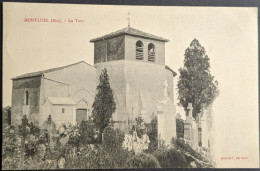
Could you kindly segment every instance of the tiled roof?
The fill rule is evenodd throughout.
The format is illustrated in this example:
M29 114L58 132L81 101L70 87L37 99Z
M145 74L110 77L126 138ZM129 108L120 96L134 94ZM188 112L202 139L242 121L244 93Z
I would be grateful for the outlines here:
M82 63L88 64L86 62L82 61L81 61L73 64L72 64L60 67L54 68L49 69L36 72L28 73L18 76L12 78L12 80L23 78L33 77L37 76L41 76L43 74L52 72L64 69L65 68L66 68Z
M165 69L166 69L172 72L173 76L174 77L178 74L169 67L170 66L165 65Z
M157 36L147 33L144 32L136 29L134 28L128 27L123 29L122 29L115 32L113 32L109 34L107 34L103 36L93 39L90 40L90 42L94 42L105 39L120 35L124 34L136 36L145 38L154 39L160 41L167 42L170 40Z
M59 97L48 97L48 99L50 102L51 103L55 105L74 105L75 104L73 100L71 98Z

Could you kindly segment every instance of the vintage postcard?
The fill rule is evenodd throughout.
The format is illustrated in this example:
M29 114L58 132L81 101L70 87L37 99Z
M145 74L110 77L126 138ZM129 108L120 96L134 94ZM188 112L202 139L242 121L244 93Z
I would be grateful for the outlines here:
M100 169L133 168L259 168L258 67L258 9L253 7L196 7L105 5L29 3L11 3L3 2L3 79L2 116L3 120L2 169Z

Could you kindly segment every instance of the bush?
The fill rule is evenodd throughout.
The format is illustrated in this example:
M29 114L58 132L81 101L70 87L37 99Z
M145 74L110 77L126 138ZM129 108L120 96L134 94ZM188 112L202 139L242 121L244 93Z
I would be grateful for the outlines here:
M2 168L5 169L9 169L11 170L21 168L21 159L19 158L23 157L21 155L21 147L22 137L18 135L18 127L11 125L9 126L5 126L3 129L2 151Z
M67 131L68 136L69 134L69 139L68 144L74 147L79 147L79 146L82 142L82 137L79 132L79 126L74 126L70 124L69 124L66 131Z
M18 128L15 126L11 125L9 126L5 126L3 130L3 134L2 149L3 150L2 157L13 157L20 156L20 152L22 137L18 135Z
M184 156L181 152L177 151L178 150L171 148L172 149L159 148L161 149L157 149L153 154L157 159L159 162L161 166L161 167L166 168L185 168L189 167L189 166Z
M152 152L156 150L158 146L158 137L157 124L158 120L157 122L157 117L155 117L150 121L152 122L148 125L148 129L147 133L149 137L150 141L149 148L148 147L148 152L152 153Z
M4 127L11 124L11 117L10 119L11 112L11 108L12 107L8 106L4 108L2 108L2 124L3 128L2 126L3 129Z
M172 139L172 143L175 147L181 151L185 151L189 153L193 156L200 160L204 160L203 159L202 155L195 151L190 145L190 144L187 143L183 140L185 139L176 138L178 139Z
M117 147L117 132L110 126L109 126L105 128L103 132L103 145L106 150L110 152L115 151Z
M103 134L103 145L104 149L111 153L113 153L121 150L122 148L122 144L124 140L124 132L118 129L115 130L113 127L109 126L105 128Z
M191 168L195 168L193 167L198 168L202 168L202 165L195 160L191 155L184 154L184 156L187 162Z
M177 138L184 138L184 121L181 119L176 119L176 126Z
M114 130L114 128L110 127L108 127L104 129L103 138L102 150L100 155L100 168L124 168L124 165L129 157L133 155L132 154L123 149L122 145L124 140L124 136L125 136L124 132L119 129Z
M191 146L189 142L185 141L184 139L178 138L176 139L172 139L172 144L173 144L175 148L182 152L190 166L191 167L206 168L210 168L215 166L215 164L211 161L204 157L198 152L194 150Z
M149 154L143 153L136 155L132 157L127 161L126 166L128 168L160 168L160 164L159 163L155 157Z
M98 141L95 137L95 131L96 127L92 121L82 121L82 123L80 125L79 130L79 134L80 134L82 139L82 143L84 144L88 143L86 144L96 143Z

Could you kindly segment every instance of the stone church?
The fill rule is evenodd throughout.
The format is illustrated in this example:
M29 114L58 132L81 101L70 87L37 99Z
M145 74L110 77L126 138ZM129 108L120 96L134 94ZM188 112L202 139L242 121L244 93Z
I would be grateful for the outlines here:
M21 122L22 115L26 115L41 126L46 119L51 115L55 123L70 122L74 124L78 124L83 120L87 120L91 113L93 103L96 91L96 87L99 83L99 77L103 68L107 68L111 86L116 104L116 111L113 115L113 119L120 129L126 129L126 123L141 115L147 123L151 120L153 115L164 113L165 117L157 118L162 120L164 131L172 132L173 136L176 136L176 130L175 115L176 111L174 103L173 80L176 75L174 71L165 64L165 43L170 41L161 37L143 32L128 26L128 27L106 35L90 40L94 45L94 67L82 61L71 65L26 74L12 78L13 82L12 97L12 123L17 123ZM173 126L169 131L167 127Z

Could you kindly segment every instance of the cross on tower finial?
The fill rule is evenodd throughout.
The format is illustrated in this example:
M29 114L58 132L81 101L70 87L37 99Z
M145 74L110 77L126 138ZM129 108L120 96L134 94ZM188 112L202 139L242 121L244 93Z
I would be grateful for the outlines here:
M128 19L127 17L128 23L128 27L130 27L130 12L128 12Z

